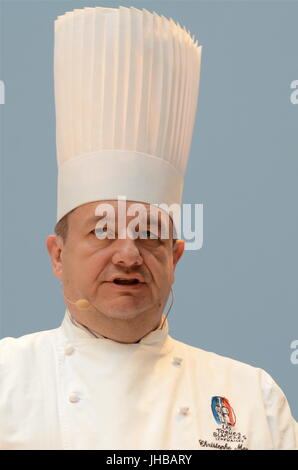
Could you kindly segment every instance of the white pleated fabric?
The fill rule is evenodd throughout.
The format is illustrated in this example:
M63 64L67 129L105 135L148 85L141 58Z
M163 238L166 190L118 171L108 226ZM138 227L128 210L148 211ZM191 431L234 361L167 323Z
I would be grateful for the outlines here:
M120 195L125 196L127 200L156 204L181 204L184 178L192 137L198 98L201 55L201 47L184 27L153 12L120 6L119 8L106 8L100 7L76 9L59 16L55 21L54 76L58 177L57 221L74 208L88 202L115 199Z

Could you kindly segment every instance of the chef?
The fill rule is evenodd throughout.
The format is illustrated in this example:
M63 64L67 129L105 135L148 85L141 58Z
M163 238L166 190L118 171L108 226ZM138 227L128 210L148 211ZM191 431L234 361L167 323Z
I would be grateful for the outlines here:
M19 338L6 337L0 341L0 449L67 450L108 449L180 449L195 450L220 449L298 449L298 426L281 389L264 370L183 343L170 336L166 308L169 297L173 301L174 270L184 251L184 241L177 238L173 214L158 205L181 204L184 174L190 147L198 97L201 49L184 27L153 12L120 6L116 8L78 8L59 16L55 22L54 72L58 174L58 198L56 234L48 236L46 243L54 275L59 279L66 306L64 318L59 328L25 335ZM169 237L160 236L168 221ZM134 225L137 205L142 216ZM155 215L155 223L151 223L151 215Z

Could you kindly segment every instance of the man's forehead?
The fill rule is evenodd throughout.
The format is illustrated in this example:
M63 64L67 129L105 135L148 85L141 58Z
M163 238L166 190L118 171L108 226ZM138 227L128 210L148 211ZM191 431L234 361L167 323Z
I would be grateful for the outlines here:
M154 205L142 202L136 201L120 201L120 207L118 200L102 200L104 201L91 202L78 207L74 212L75 218L83 224L95 222L103 217L109 219L110 215L117 220L119 215L125 215L128 222L132 218L144 216L148 220L159 222L168 221L170 217L165 211ZM124 214L120 214L119 208L121 212L124 208ZM130 213L129 208L134 210Z

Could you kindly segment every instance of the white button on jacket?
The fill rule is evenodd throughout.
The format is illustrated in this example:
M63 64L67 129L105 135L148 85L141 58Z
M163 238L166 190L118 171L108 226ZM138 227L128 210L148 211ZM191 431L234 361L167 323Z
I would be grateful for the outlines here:
M71 403L75 403L79 401L80 399L78 395L79 394L73 393L69 396L69 400Z
M298 449L298 425L292 416L286 399L280 388L264 370L177 341L168 334L168 321L161 330L154 330L135 344L123 344L100 336L96 337L84 327L74 324L67 309L60 328L25 335L19 338L4 337L0 342L0 449L66 449L82 450L89 449L187 449Z
M64 352L66 355L70 355L73 354L74 350L74 347L71 345L67 345L65 348Z

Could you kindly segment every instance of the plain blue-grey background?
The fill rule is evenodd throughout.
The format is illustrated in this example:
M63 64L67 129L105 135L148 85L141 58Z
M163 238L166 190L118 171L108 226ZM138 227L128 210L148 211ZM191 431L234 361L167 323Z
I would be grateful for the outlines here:
M283 1L166 1L84 1L10 1L1 1L0 79L5 83L5 104L0 105L1 155L1 286L0 337L15 336L58 327L63 319L65 308L58 281L52 274L45 241L48 234L53 233L56 220L56 176L55 118L53 80L53 24L56 17L66 11L87 6L131 6L147 9L172 18L191 31L203 46L200 93L193 139L185 181L183 203L201 203L204 207L204 242L201 251L185 251L177 267L174 304L169 316L170 334L183 342L260 367L269 372L286 394L294 416L298 420L298 365L292 365L290 343L298 338L297 247L298 106L290 103L291 82L298 79L298 3Z

